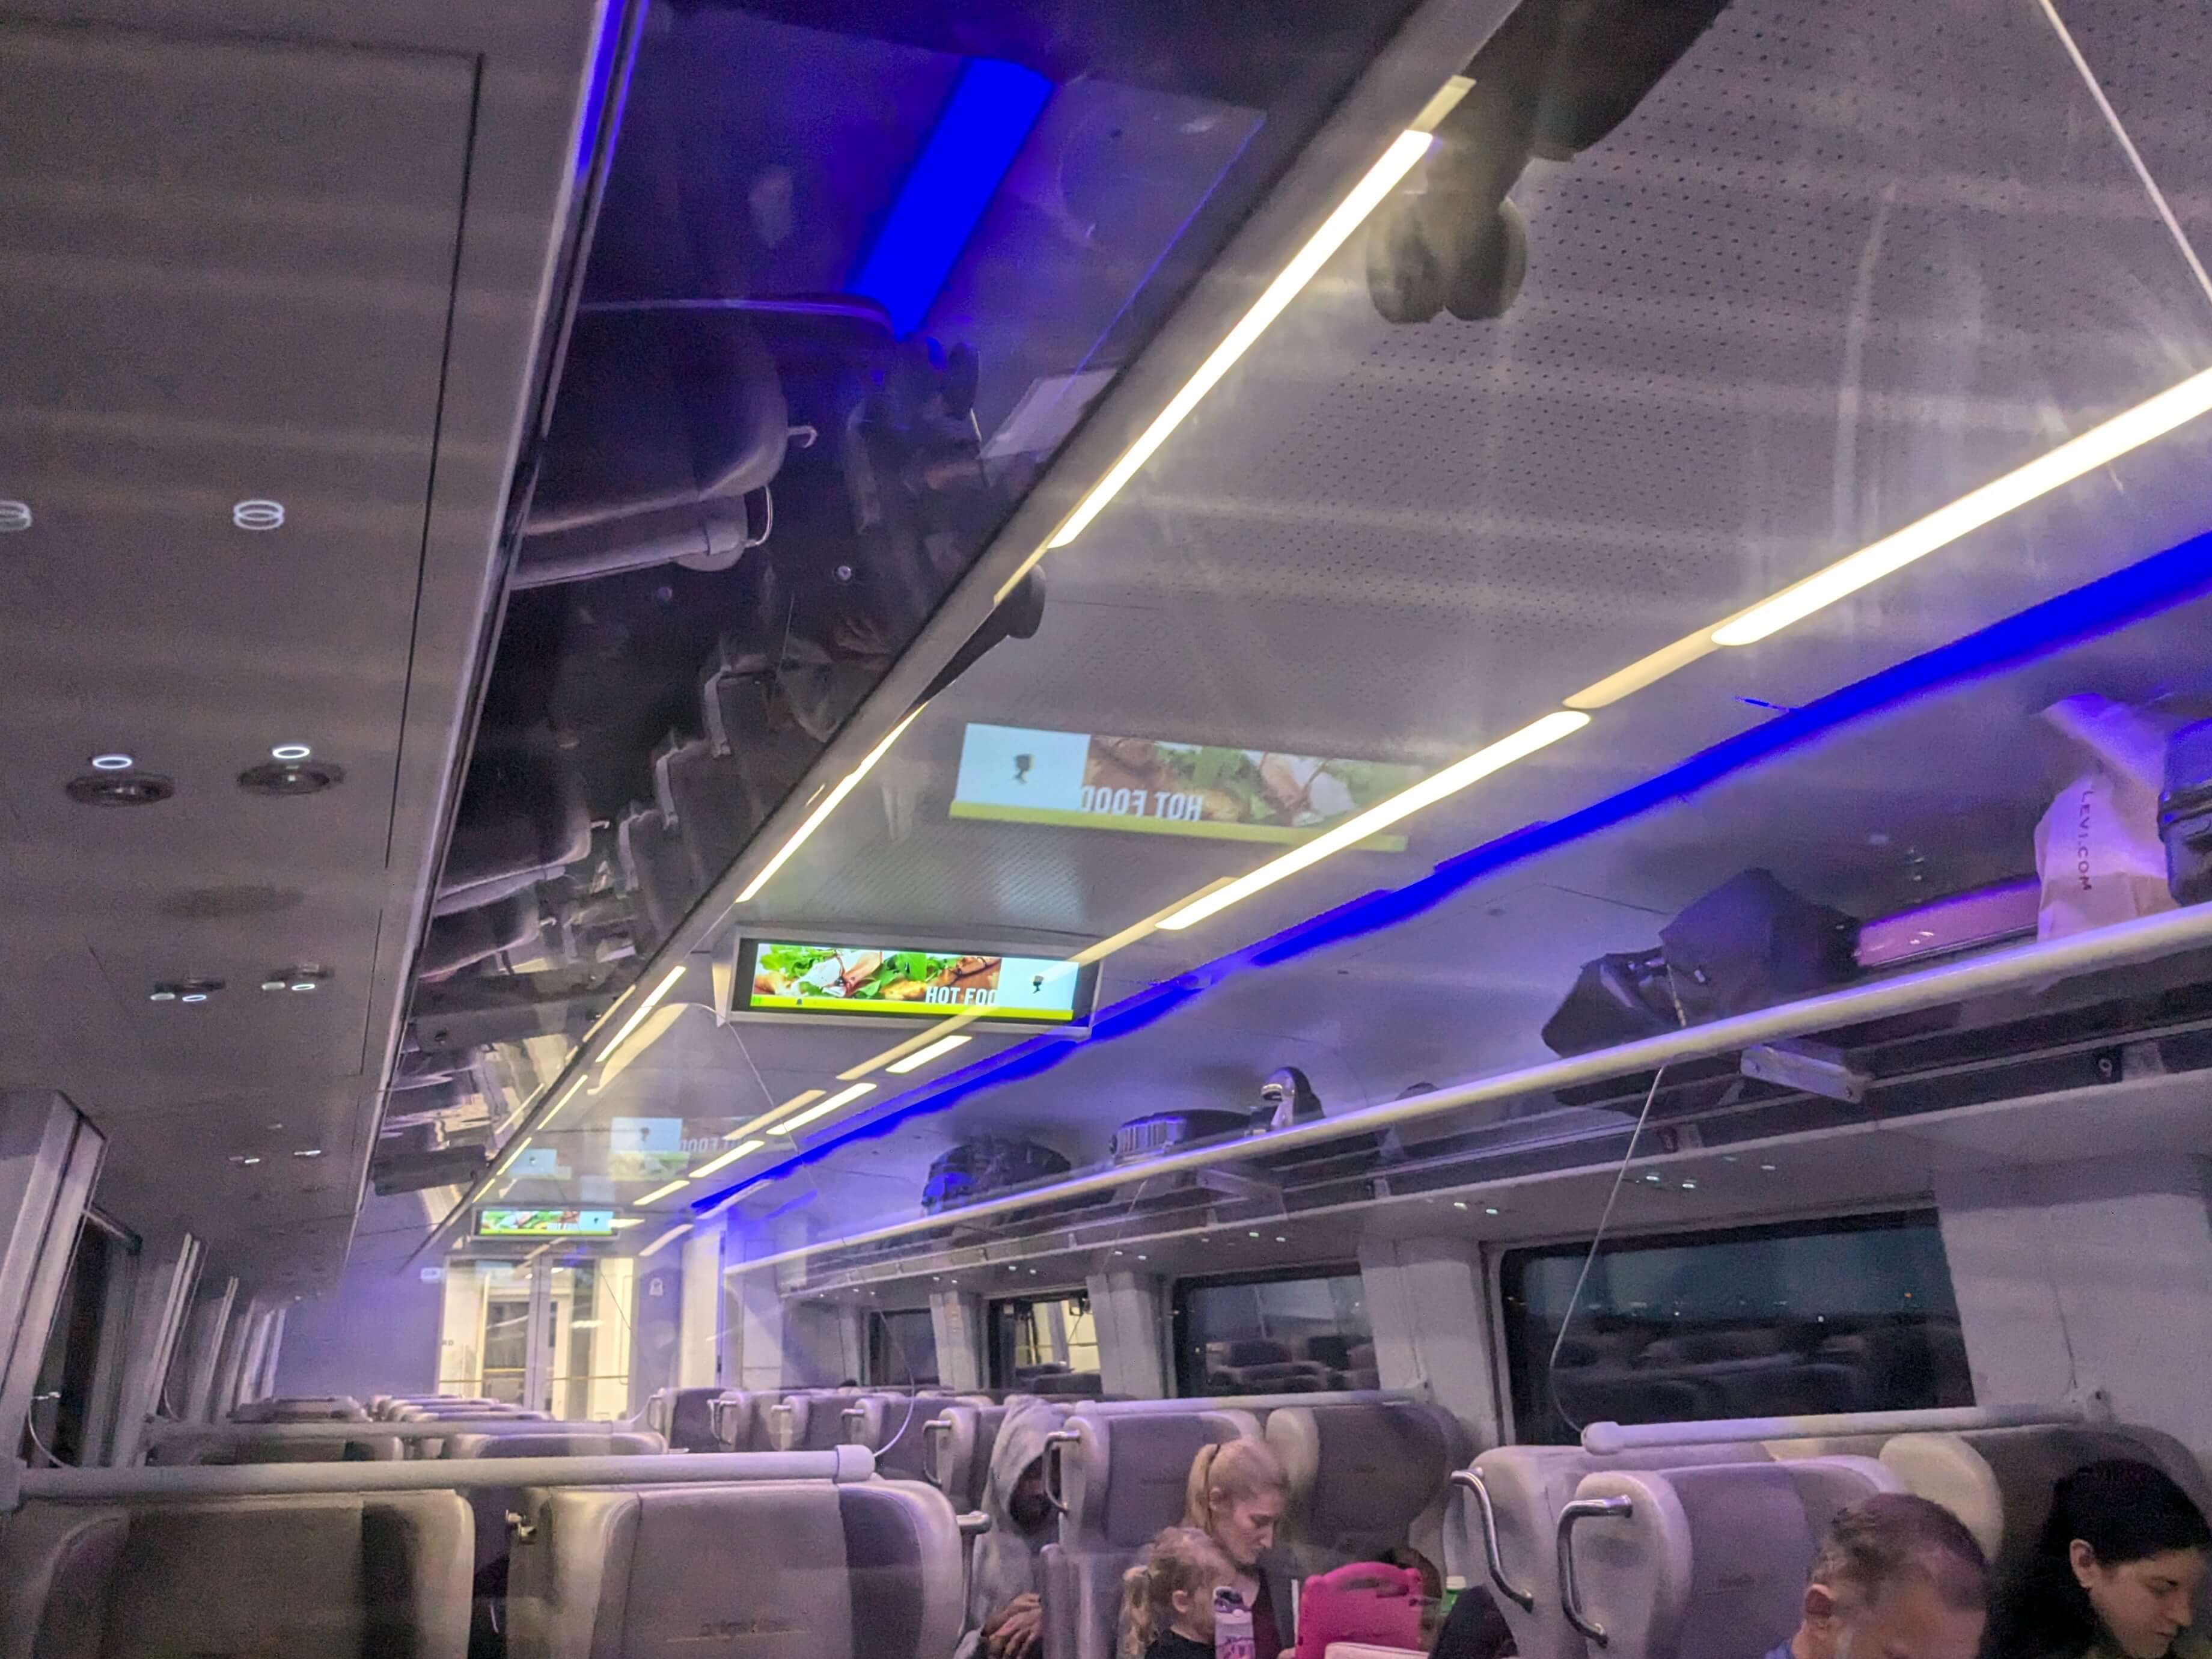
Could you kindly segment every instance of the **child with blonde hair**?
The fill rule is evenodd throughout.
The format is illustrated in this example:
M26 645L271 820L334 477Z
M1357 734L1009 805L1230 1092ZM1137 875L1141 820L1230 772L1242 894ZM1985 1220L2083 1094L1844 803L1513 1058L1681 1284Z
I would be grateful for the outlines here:
M1214 1659L1213 1593L1219 1587L1235 1583L1236 1568L1222 1548L1206 1531L1188 1526L1166 1528L1154 1541L1146 1559L1128 1570L1123 1579L1121 1659Z

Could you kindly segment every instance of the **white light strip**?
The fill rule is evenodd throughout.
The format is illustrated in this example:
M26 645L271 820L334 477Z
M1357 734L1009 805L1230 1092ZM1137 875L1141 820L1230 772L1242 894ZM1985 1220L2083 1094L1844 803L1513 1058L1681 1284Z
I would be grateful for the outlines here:
M942 1035L973 1023L981 1017L980 1012L971 1011L954 1015L839 1073L836 1080L842 1083L855 1081L939 1040Z
M741 1139L768 1129L782 1115L822 1097L825 1091L817 1088L808 1090L793 1097L730 1133L726 1139Z
M690 1173L691 1180L702 1179L712 1175L738 1159L761 1149L767 1143L760 1138L744 1139Z
M782 1123L775 1131L777 1134L786 1136L872 1091L877 1085L870 1083L857 1083Z
M1395 137L1384 154L1310 238L1133 445L1091 489L1046 544L1049 549L1061 548L1074 540L1210 392L1429 149L1433 142L1428 132L1407 131Z
M611 1224L612 1229L618 1231L644 1224L644 1217L625 1217L614 1219Z
M651 1204L672 1194L690 1183L692 1177L688 1175L673 1180L635 1201L641 1206Z
M588 1073L580 1073L548 1110L538 1127L541 1130L550 1127L554 1117L574 1098L587 1080Z
M1754 642L2188 422L2212 408L2212 371L2207 369L1857 551L1713 629L1711 638L1722 646L1741 646Z
M888 1066L889 1073L900 1075L909 1073L971 1042L973 1036L964 1034L957 1034L943 1037Z
M523 1136L505 1156L498 1169L495 1172L495 1178L505 1176L529 1145L529 1136Z
M859 764L854 770L833 787L771 859L738 896L738 902L750 902L889 750L921 711L920 705L908 714Z
M1547 715L1445 768L1296 848L1191 902L1161 921L1161 928L1178 932L1339 852L1355 846L1385 828L1589 724L1589 715L1564 709Z
M667 1244L691 1231L693 1224L686 1222L671 1229L638 1252L637 1260L642 1260L650 1257Z
M665 998L686 971L686 964L678 963L663 979L623 1025L611 1042L600 1050L599 1058L603 1063Z

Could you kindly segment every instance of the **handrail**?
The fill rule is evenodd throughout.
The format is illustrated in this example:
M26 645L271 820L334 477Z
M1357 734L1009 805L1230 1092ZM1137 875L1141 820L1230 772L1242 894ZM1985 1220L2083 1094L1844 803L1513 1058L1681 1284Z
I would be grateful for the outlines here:
M822 1452L681 1454L626 1456L489 1458L392 1462L159 1466L150 1468L26 1469L20 1477L21 1497L76 1501L115 1499L554 1486L672 1485L779 1480L815 1480L848 1485L870 1480L875 1472L874 1455L864 1447L846 1446Z
M941 1491L946 1491L942 1460L935 1449L944 1439L949 1438L957 1425L948 1412L932 1419L923 1425L920 1463L925 1480Z
M1608 1639L1605 1627L1590 1620L1582 1608L1571 1551L1571 1534L1574 1526L1583 1519L1609 1517L1625 1518L1633 1515L1633 1500L1622 1495L1610 1498L1571 1500L1561 1508L1557 1526L1558 1571L1563 1613L1571 1626L1595 1644L1605 1647Z
M1062 1463L1061 1447L1080 1443L1082 1436L1075 1431L1062 1429L1048 1432L1044 1437L1044 1495L1048 1503L1055 1512L1063 1516L1069 1513L1061 1486Z
M1498 1536L1498 1528L1492 1499L1480 1470L1473 1467L1452 1472L1451 1482L1473 1493L1481 1532L1487 1571L1496 1589L1526 1611L1534 1611L1535 1598L1533 1593L1511 1584L1506 1577Z
M2002 1406L1724 1419L1704 1422L1626 1425L1607 1421L1590 1424L1582 1433L1582 1449L1593 1455L1613 1455L1632 1449L1857 1435L1947 1432L2081 1423L2089 1416L2080 1405Z
M214 1441L222 1443L347 1441L381 1438L401 1440L443 1439L464 1433L503 1431L495 1425L514 1422L516 1432L608 1433L624 1431L627 1425L618 1422L483 1419L446 1419L400 1421L348 1422L161 1424L149 1435L149 1446Z

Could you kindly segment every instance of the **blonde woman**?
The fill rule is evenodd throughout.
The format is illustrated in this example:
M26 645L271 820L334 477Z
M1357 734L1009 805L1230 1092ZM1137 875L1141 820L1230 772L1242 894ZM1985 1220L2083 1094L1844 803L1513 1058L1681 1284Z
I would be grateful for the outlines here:
M1287 1499L1287 1481L1280 1462L1263 1440L1239 1439L1202 1447L1195 1457L1187 1481L1185 1527L1203 1531L1215 1541L1235 1570L1235 1585L1253 1613L1255 1653L1267 1659L1285 1652L1295 1635L1287 1583L1267 1561Z

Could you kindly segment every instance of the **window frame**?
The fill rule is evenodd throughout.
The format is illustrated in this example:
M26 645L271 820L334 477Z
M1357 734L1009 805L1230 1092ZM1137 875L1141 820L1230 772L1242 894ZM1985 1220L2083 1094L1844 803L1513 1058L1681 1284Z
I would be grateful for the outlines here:
M1190 1347L1188 1291L1194 1290L1231 1288L1291 1281L1327 1279L1350 1277L1362 1279L1364 1296L1364 1276L1357 1259L1277 1267L1190 1275L1173 1279L1169 1287L1169 1333L1170 1350L1167 1378L1173 1399L1200 1399L1215 1397L1190 1389L1184 1362ZM1370 1341L1375 1340L1370 1316Z
M1923 1198L1862 1208L1809 1210L1765 1219L1704 1227L1638 1226L1609 1233L1602 1243L1606 1250L1681 1246L1900 1228L1917 1223L1935 1225L1941 1238L1941 1208L1929 1199ZM1495 1243L1484 1248L1492 1394L1498 1405L1502 1444L1540 1444L1524 1439L1514 1370L1517 1317L1509 1309L1509 1263L1543 1255L1574 1255L1589 1251L1592 1242L1586 1234L1561 1236L1522 1243ZM1955 1278L1949 1279L1954 1307L1958 1300Z

